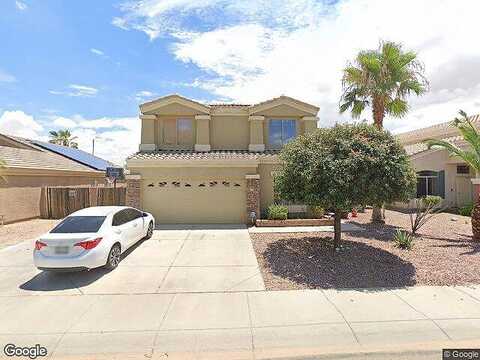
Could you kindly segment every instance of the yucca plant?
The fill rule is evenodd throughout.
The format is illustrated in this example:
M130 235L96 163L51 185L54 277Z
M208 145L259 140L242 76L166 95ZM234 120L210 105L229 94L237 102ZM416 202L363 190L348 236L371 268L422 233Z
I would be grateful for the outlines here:
M397 229L397 230L394 237L394 246L405 250L410 250L413 246L413 236L406 231L404 230Z
M374 125L382 129L385 115L400 118L404 117L409 111L407 99L410 95L420 95L426 92L428 88L428 82L424 75L424 68L422 64L417 58L417 54L412 51L405 51L400 44L383 40L377 49L360 51L356 57L354 63L349 63L343 71L342 85L343 91L340 101L340 114L350 110L352 117L359 118L364 110L369 106L372 111ZM381 210L381 204L373 204L372 221L383 222L383 218Z
M473 168L476 174L480 174L480 135L476 127L469 118L467 114L462 109L459 112L460 117L456 117L450 125L458 129L464 141L468 144L468 148L464 149L449 142L444 140L434 139L429 139L425 141L429 149L433 147L438 147L443 148L448 151L450 156L456 156L460 158L471 167ZM475 204L473 209L471 218L473 239L480 242L480 203L478 198L474 200Z

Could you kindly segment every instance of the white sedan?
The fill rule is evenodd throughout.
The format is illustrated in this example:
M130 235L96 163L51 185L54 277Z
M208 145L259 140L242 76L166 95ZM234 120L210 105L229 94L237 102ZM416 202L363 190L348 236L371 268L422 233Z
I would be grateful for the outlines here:
M141 239L152 237L155 221L151 214L130 207L118 206L100 206L86 208L75 212L68 216L55 227L36 241L33 256L35 266L41 270L79 270L96 268L103 266L110 270L117 267L121 258L121 254Z

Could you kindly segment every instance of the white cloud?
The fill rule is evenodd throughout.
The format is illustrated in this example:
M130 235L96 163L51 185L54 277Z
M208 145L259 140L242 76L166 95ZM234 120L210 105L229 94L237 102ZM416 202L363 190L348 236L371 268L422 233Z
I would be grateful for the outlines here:
M12 75L0 69L0 82L15 82L16 80L16 78Z
M92 53L99 56L103 57L107 57L103 51L95 48L91 48L90 51Z
M27 9L28 9L28 5L25 3L18 0L16 0L15 3L17 9L21 11L23 11Z
M80 149L88 152L92 152L92 140L95 139L95 155L103 158L118 164L123 164L127 157L137 151L140 140L141 123L138 118L128 117L121 117L117 118L109 117L105 117L93 119L89 119L77 114L70 117L55 117L49 116L48 119L52 122L54 126L60 129L67 128L71 130L73 136L78 136L77 140Z
M196 65L203 71L199 86L218 97L248 103L261 101L282 94L293 96L320 106L320 123L325 126L342 121L351 121L350 115L338 115L338 102L341 92L341 72L347 61L353 60L358 50L376 48L380 39L397 41L418 52L420 60L424 62L427 76L431 83L431 91L424 97L411 100L411 113L404 119L385 119L385 127L396 131L421 127L452 119L460 107L471 113L480 112L478 101L480 93L480 47L471 45L477 42L477 15L480 10L480 2L473 0L459 2L455 0L406 0L399 6L397 0L342 0L331 5L312 0L237 1L215 0L201 0L193 2L185 0L144 0L135 2L130 1L122 6L123 16L115 20L117 27L142 31L152 39L165 35L173 36L175 42L171 50L179 61ZM361 116L371 120L370 111Z
M49 93L55 95L64 95L72 97L93 97L97 95L99 89L89 86L74 84L72 84L68 86L68 90L62 91L54 90L50 90Z
M53 120L53 124L58 127L69 129L73 128L77 126L76 122L71 119L63 117L57 117Z
M15 111L4 111L0 118L0 133L4 133L8 135L18 136L27 138L38 139L42 138L42 134L43 128L32 116L27 114L22 111L17 110Z
M147 90L144 90L137 92L134 97L136 101L142 103L152 99L153 98L158 95L155 93Z

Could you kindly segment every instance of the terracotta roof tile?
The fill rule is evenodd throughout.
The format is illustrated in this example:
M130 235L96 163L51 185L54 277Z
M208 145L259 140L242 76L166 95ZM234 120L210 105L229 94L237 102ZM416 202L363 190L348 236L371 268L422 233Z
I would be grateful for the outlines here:
M262 158L275 158L279 152L273 150L262 152L250 152L247 150L214 150L206 152L198 152L191 150L160 150L148 152L145 151L136 153L128 158L130 160L175 160L183 161L188 160L254 160Z
M423 142L419 142L417 143L416 143L404 145L404 148L406 152L409 156L415 155L428 150L428 149L427 145ZM449 142L454 145L459 146L464 144L464 142L461 136L454 136L452 137L444 138L445 141Z

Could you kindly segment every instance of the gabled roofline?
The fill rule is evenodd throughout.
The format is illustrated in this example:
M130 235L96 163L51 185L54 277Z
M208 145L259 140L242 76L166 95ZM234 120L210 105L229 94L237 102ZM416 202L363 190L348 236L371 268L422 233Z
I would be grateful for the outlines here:
M252 105L249 109L249 115L265 110L284 104L300 110L308 113L314 116L316 116L320 108L318 107L290 97L284 95L256 104Z
M286 105L315 116L317 115L320 108L311 104L283 95L266 101L251 105L237 104L211 104L213 105L203 104L198 102L176 94L172 94L144 103L139 106L141 113L147 115L162 107L175 103L180 104L195 110L202 114L225 115L230 114L244 114L249 115L281 105Z
M153 111L161 107L166 106L173 103L177 103L196 110L202 113L208 114L210 111L210 107L190 99L184 97L177 94L172 94L159 98L155 100L144 103L139 106L141 113L145 114Z
M0 138L4 139L7 142L12 143L15 145L19 145L20 148L29 150L33 150L42 151L42 149L35 145L30 143L22 138L10 136L5 134L0 134Z

